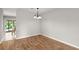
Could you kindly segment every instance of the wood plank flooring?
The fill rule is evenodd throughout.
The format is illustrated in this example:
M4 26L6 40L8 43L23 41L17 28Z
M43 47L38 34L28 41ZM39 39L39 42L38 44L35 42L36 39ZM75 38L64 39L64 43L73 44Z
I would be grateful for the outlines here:
M26 38L15 40L17 39L13 40L5 41L0 44L0 50L78 50L78 49L67 45L63 43L61 43L52 39L49 38L41 35L36 35L38 36L34 36Z

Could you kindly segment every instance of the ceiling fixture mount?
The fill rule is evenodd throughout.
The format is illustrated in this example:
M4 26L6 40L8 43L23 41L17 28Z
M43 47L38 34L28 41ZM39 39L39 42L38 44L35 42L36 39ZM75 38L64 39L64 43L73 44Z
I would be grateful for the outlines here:
M34 15L34 19L42 19L42 18L39 14L39 8L36 8L36 14Z

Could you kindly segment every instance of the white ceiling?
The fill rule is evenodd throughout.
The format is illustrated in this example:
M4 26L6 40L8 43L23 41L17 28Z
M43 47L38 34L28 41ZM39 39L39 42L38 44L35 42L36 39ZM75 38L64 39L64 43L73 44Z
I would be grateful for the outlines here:
M3 8L3 14L9 16L16 16L16 12L17 8ZM43 14L48 12L52 10L52 11L56 8L39 8L39 14ZM28 10L29 11L33 13L37 12L36 11L36 8L27 8Z

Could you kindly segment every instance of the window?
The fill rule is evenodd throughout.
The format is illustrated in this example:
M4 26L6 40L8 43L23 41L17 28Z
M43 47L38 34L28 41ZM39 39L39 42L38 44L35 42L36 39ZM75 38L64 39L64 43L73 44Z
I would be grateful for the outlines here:
M15 29L16 27L15 23L16 25L16 21L14 20L7 20L5 23L5 31L8 32L9 32Z

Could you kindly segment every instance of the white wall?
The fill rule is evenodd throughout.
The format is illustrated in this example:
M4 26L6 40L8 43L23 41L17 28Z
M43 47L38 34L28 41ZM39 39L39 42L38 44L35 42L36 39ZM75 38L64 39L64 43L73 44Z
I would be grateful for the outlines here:
M3 11L0 7L0 41L3 41L4 40L4 36L3 25Z
M64 9L65 8L61 9L62 8L58 9L57 9L51 12L44 14L43 17L44 17L42 23L41 22L42 30L42 34L53 38L53 37L65 42L70 43L79 47L79 9L66 9L68 8Z
M39 21L34 19L33 16L33 14L27 10L29 9L27 8L22 9L24 8L19 9L21 8L17 9L16 14L16 37L19 38L31 36L40 34L40 22Z

